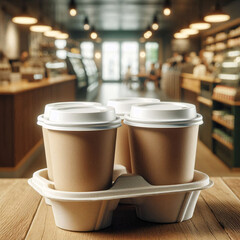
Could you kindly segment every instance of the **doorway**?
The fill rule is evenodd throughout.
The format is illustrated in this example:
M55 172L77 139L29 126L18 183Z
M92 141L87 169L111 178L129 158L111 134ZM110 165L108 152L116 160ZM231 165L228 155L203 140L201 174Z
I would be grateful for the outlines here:
M138 73L139 67L139 42L129 41L120 42L115 41L111 42L103 42L102 47L102 75L103 81L114 82L121 81L124 79L125 75L128 70L128 67L130 67L131 74L135 75L136 74Z

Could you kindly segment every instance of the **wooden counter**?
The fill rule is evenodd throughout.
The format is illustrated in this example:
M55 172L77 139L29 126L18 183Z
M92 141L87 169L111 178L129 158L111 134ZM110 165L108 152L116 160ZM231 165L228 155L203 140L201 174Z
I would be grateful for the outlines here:
M63 75L59 77L46 79L38 82L28 82L24 81L20 83L12 84L4 86L0 86L0 155L0 177L2 172L6 172L13 173L18 171L27 161L32 154L42 143L42 137L41 128L36 124L37 118L44 110L44 106L48 103L60 101L70 101L75 100L75 76ZM21 176L20 172L14 176Z
M240 178L212 178L215 184L211 189L202 191L197 204L194 215L192 219L181 223L171 224L155 224L142 221L137 218L135 212L134 207L129 205L120 205L114 213L111 227L97 232L72 232L63 230L55 226L54 220L51 207L46 205L43 199L27 183L27 179L0 179L0 213L0 240L19 240L23 239L30 240L76 240L121 239L149 239L182 240L186 239L191 240L196 240L201 239L206 240L223 239L240 240Z
M63 76L59 76L52 78L47 78L40 81L33 82L29 82L25 80L20 81L22 82L10 84L0 86L0 95L7 95L16 94L27 91L31 91L35 89L46 87L53 85L75 80L77 78L73 75L61 75Z

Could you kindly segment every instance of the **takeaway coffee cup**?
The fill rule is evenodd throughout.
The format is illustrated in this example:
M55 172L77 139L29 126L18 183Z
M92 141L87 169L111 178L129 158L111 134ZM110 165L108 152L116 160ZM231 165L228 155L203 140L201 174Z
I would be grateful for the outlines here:
M74 102L63 102L51 103L46 105L44 110L44 114L45 115L41 116L41 119L45 118L44 119L48 120L51 110L55 108L62 108L72 106L76 107L77 106L91 106L96 105L98 106L102 104L95 102L82 102L76 101ZM48 171L48 176L49 180L53 181L52 166L50 155L50 151L48 137L48 129L44 128L42 128L44 143L45 152L46 158L46 163Z
M193 181L198 131L199 125L203 123L201 115L196 113L196 109L194 105L186 103L168 102L161 102L159 103L155 103L141 104L132 106L130 115L126 116L124 122L129 127L129 138L131 154L132 172L140 175L146 179L149 183L154 185L169 184L179 184Z
M130 154L129 145L128 134L128 130L127 126L123 123L124 117L125 114L129 114L131 109L132 105L142 103L157 103L161 101L159 99L149 98L141 98L127 97L129 98L124 98L112 99L108 101L108 106L111 106L115 108L116 113L121 119L122 125L117 131L117 136L115 154L115 160L114 160L116 164L120 164L126 167L128 172L131 173L131 167Z
M43 115L38 117L38 124L48 130L47 137L48 135L49 152L52 165L52 171L56 189L66 191L95 191L107 189L111 186L112 182L114 155L116 134L116 130L120 125L120 118L116 117L114 109L110 107L98 106L94 105L76 106L70 105L70 106L51 108L48 119L44 119Z

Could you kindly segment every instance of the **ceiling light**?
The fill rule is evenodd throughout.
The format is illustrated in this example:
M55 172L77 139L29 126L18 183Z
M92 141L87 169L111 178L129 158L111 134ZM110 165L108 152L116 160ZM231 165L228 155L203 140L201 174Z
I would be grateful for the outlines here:
M181 33L189 35L194 35L199 33L200 32L196 29L188 28L184 28L180 30Z
M44 32L52 30L52 27L46 24L42 23L37 23L37 24L30 26L30 30L33 32Z
M163 13L165 16L169 16L171 13L171 4L170 0L165 0L163 9Z
M59 31L57 30L52 30L44 32L44 36L49 37L55 37L62 32Z
M194 22L190 24L190 28L192 29L203 30L209 29L211 26L211 24L206 22L202 20L200 20L195 22Z
M145 33L144 32L144 37L147 39L151 37L152 36L152 32L150 26L148 26L148 27Z
M93 39L93 40L97 39L98 35L96 32L94 27L93 26L90 34L91 39Z
M30 16L28 13L26 5L24 4L22 7L21 14L16 16L12 18L12 22L17 23L15 24L30 25L37 23L38 22L37 18Z
M69 38L69 34L67 33L59 32L61 33L56 34L55 38L58 39L68 39Z
M217 0L213 11L205 16L204 19L205 21L213 23L222 22L228 21L230 18L230 16L228 14L224 13L222 9L218 0Z
M141 58L145 58L146 54L145 51L140 51L140 56Z
M157 16L155 15L153 19L152 28L154 31L158 30L159 26Z
M69 5L69 14L72 16L76 16L77 14L77 6L75 0L70 0Z
M101 53L100 52L96 52L95 54L95 58L98 59L102 58L101 57Z
M184 39L188 38L188 35L180 32L178 32L174 34L174 38L179 39Z
M90 29L89 20L88 22L88 17L85 17L84 22L84 26L83 26L85 31L88 31Z

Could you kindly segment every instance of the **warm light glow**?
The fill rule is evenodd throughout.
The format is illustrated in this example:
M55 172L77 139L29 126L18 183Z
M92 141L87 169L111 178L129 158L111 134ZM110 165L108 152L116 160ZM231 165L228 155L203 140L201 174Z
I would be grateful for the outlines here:
M190 35L194 35L199 33L200 32L196 29L186 28L183 29L182 28L180 32L184 34Z
M69 38L69 34L65 33L61 33L61 32L54 37L57 39L68 39Z
M101 53L100 52L96 52L95 54L95 58L98 59L102 58L101 57Z
M204 20L207 22L215 23L228 21L230 18L231 17L227 14L221 13L217 14L219 13L213 14L215 13L211 14L210 14L204 17Z
M44 32L52 30L52 27L47 25L32 25L31 27L30 25L30 30L33 32Z
M188 35L183 33L178 32L174 34L174 38L179 39L184 39L188 38Z
M95 38L96 40L98 36L96 32L92 32L90 35L91 38L95 40Z
M149 38L152 36L152 32L149 30L144 33L144 38L148 39Z
M211 26L211 24L203 21L198 21L200 22L197 22L190 24L190 28L200 30L205 30L210 28Z
M71 8L69 11L69 14L72 16L76 16L77 14L77 10L75 8Z
M157 23L153 23L152 25L152 29L156 31L157 29L158 31L159 25Z
M44 36L49 37L55 37L62 32L58 31L59 30L50 30L52 31L48 31L44 32Z
M171 9L169 8L164 8L163 13L165 16L169 16L171 13Z
M38 21L36 18L28 16L17 16L13 18L12 17L12 21L17 24L29 25L37 23Z
M145 58L146 55L145 51L141 51L140 53L140 57L143 58Z
M90 25L88 24L84 24L84 30L87 31L90 29Z

